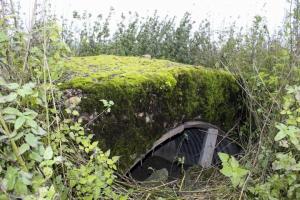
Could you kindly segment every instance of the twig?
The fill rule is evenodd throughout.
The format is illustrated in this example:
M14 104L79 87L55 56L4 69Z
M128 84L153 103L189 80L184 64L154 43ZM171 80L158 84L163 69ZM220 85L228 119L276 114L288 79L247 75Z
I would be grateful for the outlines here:
M14 154L16 157L19 164L25 172L28 172L28 169L25 162L22 157L19 153L19 150L15 142L12 138L9 138ZM9 137L11 134L11 133L5 121L4 120L2 115L0 111L0 122L3 129L4 130L4 134Z
M35 22L35 16L36 12L35 14L37 7L37 0L35 0L34 3L34 7L32 12L32 16L31 20L30 29L28 33L28 38L26 46L25 57L24 55L23 71L26 72L24 71L28 70L28 62L29 54L31 46L32 32L33 27Z
M107 108L104 110L99 114L85 124L84 127L87 127L89 125L102 115L109 109Z
M177 193L202 193L214 191L218 190L218 188L214 188L210 189L205 189L199 190L185 191L180 191Z
M243 194L244 191L246 187L246 183L247 183L251 175L251 171L249 171L249 172L245 181L244 181L242 189L240 193L239 200L242 200Z

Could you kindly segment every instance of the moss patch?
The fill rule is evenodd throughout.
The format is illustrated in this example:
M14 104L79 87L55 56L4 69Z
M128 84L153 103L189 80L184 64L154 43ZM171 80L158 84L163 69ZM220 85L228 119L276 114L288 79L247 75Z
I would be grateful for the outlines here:
M86 97L81 101L81 108L83 112L93 113L96 110L99 114L104 108L101 99L111 100L115 103L110 114L100 119L91 127L93 132L104 146L101 148L111 149L115 155L121 155L121 168L125 168L134 161L139 154L144 153L152 144L157 139L170 128L176 124L193 118L200 115L203 121L210 122L220 127L225 131L230 129L236 121L239 109L240 90L233 76L226 72L219 70L214 70L196 66L185 65L164 60L149 59L136 57L122 57L118 56L100 55L102 56L82 57L74 57L64 62L64 67L69 78L63 83L63 89L72 88L81 89Z

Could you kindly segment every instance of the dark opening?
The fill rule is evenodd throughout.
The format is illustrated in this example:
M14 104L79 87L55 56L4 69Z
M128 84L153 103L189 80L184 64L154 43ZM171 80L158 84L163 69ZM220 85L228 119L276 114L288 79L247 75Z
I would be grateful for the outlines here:
M168 179L170 180L178 178L182 171L187 169L192 166L198 165L200 157L201 152L203 147L203 142L205 138L207 133L207 129L201 128L188 128L180 133L174 136L169 138L157 146L148 153L138 162L129 170L128 175L138 181L144 181L151 176L152 173L157 170L166 169L168 172ZM232 155L237 155L241 153L241 147L229 139L225 138L221 135L218 135L216 145L213 156L212 165L217 167L220 165L220 161L218 157L218 152L223 152Z

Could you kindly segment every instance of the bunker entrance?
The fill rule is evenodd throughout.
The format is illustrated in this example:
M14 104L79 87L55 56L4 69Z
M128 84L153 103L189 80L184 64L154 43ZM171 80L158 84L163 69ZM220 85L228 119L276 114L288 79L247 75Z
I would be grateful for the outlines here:
M236 156L241 154L242 148L235 142L226 136L224 132L214 125L208 123L197 121L190 121L192 122L187 122L171 130L165 134L158 140L154 144L152 148L132 165L125 175L129 176L138 181L152 181L152 179L159 180L163 177L154 177L157 176L163 176L169 180L178 178L182 171L194 166L200 166L204 168L217 167L220 165L220 160L217 153L221 152Z

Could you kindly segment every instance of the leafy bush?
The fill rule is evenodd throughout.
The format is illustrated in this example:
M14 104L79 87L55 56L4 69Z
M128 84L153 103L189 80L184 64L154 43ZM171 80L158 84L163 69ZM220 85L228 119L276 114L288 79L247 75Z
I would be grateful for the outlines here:
M300 176L299 178L300 164L299 154L300 148L300 120L299 116L300 112L300 86L287 86L287 93L284 97L283 109L280 114L285 118L281 123L277 123L276 127L278 131L274 139L275 143L272 154L276 155L272 161L271 170L265 182L259 183L254 186L249 188L250 192L260 199L300 199Z
M49 90L55 90L47 85L37 85L32 82L22 85L15 83L7 83L1 77L0 84L0 180L1 199L21 198L28 199L51 199L58 197L64 199L68 198L85 199L119 199L121 196L112 189L115 177L116 163L119 157L114 157L110 158L110 152L104 152L99 149L96 142L92 142L93 135L86 134L77 116L76 105L70 106L64 110L56 110L55 101L53 106L48 106ZM55 97L56 100L60 98Z

